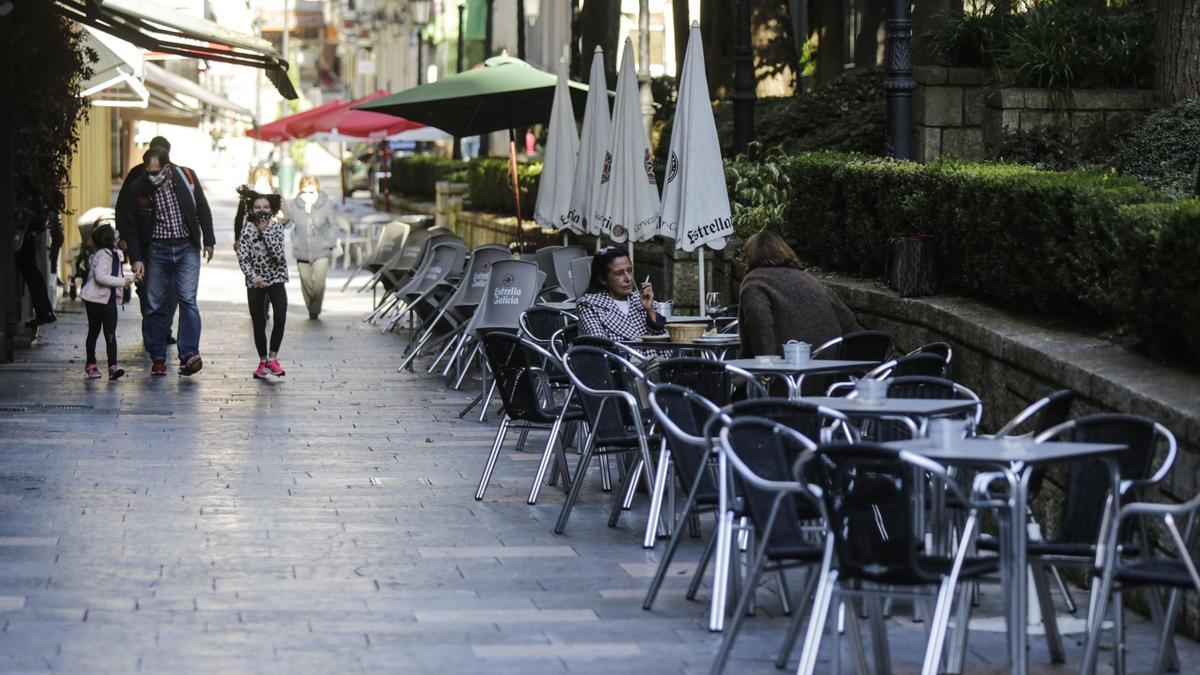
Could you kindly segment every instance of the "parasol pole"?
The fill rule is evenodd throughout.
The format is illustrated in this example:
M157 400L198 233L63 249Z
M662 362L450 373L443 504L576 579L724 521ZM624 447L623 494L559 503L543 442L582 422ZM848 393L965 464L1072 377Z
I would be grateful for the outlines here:
M516 153L516 143L515 128L509 127L509 166L514 195L514 200L516 212L517 232L518 245L519 249L518 255L523 254L523 234L519 188Z
M341 185L342 199L342 203L345 204L346 200L346 195L345 164L344 166L346 150L345 148L346 144L344 140L339 143L340 150L339 157L339 172Z
M706 316L706 298L705 275L705 257L704 252L705 246L701 245L698 250L698 278L699 300L699 312L701 316Z

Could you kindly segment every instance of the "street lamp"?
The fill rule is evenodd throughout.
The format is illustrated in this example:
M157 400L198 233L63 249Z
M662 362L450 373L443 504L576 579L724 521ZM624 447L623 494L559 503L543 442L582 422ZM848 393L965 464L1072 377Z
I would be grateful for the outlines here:
M456 73L460 73L463 71L464 57L464 13L466 6L465 0L458 0L456 7L457 13L457 30ZM456 160L462 160L461 138L456 135L453 140L452 157Z
M424 39L423 32L430 20L431 4L431 0L411 0L410 5L416 31L417 49L417 84L424 83L423 48Z
M890 17L887 22L887 37L886 50L887 74L884 84L886 96L886 138L885 143L887 154L895 159L912 159L911 136L912 95L917 85L912 77L913 71L911 52L912 30L911 10L908 0L893 0Z

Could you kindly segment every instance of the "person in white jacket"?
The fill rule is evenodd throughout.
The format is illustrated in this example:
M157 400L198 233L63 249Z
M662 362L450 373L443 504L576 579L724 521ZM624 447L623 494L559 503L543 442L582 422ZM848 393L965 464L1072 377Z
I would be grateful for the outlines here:
M88 332L85 345L86 353L85 373L88 379L99 379L102 375L97 366L95 348L100 332L104 332L107 355L109 380L116 380L124 374L124 370L118 365L116 335L117 309L122 303L125 290L139 279L135 274L126 275L123 270L124 255L117 245L117 232L110 223L100 223L91 236L96 251L91 255L88 278L81 292L81 298L84 302L88 321Z

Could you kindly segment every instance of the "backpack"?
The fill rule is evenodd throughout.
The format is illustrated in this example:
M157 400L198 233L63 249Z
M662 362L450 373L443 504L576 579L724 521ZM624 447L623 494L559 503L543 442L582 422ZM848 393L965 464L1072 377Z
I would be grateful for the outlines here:
M177 165L173 165L177 173L183 180L188 189L190 197L191 196L194 208L196 206L195 197L195 185L197 181L194 171L188 167L184 167Z

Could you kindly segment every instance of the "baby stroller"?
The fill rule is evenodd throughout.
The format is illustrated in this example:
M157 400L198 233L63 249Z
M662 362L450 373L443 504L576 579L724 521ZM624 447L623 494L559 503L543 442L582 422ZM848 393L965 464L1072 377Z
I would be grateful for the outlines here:
M90 257L94 250L92 239L92 234L97 226L104 222L115 228L115 209L107 207L93 207L81 215L77 221L77 227L81 238L75 258L73 275L69 279L68 293L71 300L75 300L79 291L86 282L90 271Z

